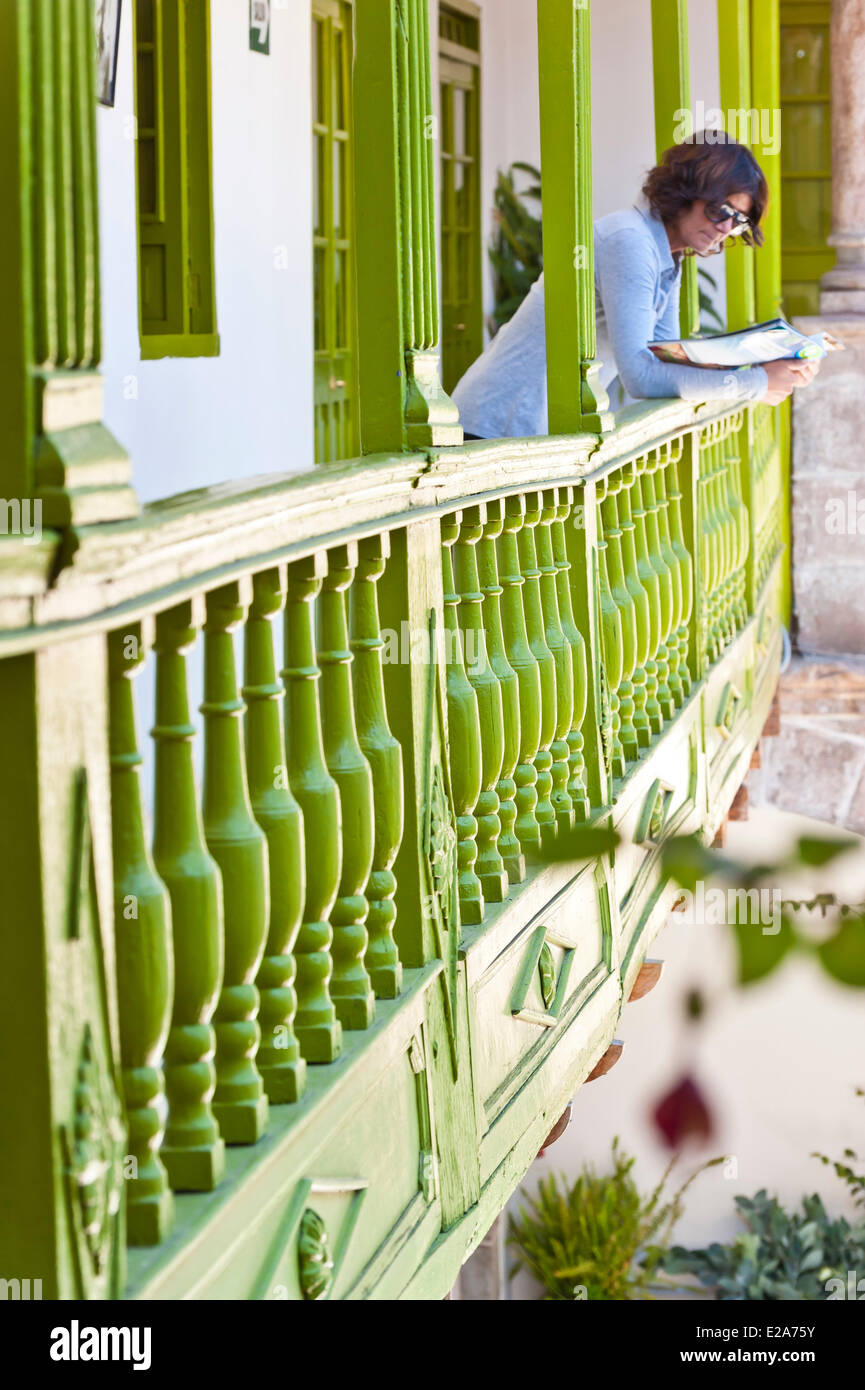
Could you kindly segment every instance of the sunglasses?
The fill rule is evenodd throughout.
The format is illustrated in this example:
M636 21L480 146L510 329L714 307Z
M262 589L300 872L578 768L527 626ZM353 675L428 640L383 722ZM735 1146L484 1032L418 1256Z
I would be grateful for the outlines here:
M705 203L705 213L707 217L713 224L718 225L732 218L733 224L728 235L735 236L740 235L752 225L749 216L725 202L720 204L709 202Z

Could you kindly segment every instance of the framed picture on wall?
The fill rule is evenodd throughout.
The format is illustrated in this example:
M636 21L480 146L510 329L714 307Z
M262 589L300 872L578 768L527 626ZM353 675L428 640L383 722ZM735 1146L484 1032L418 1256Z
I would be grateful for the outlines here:
M97 53L97 99L100 104L110 107L114 107L121 8L121 0L95 0L95 22Z
M249 46L252 51L269 55L269 47L271 11L271 5L270 0L250 0L249 31Z

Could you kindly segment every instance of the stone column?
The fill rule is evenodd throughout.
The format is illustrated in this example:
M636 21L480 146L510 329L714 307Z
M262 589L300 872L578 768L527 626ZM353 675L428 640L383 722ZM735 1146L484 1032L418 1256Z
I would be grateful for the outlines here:
M865 655L865 621L861 601L865 580L865 258L865 0L832 0L831 23L832 162L832 233L827 240L837 248L837 264L822 277L819 315L795 319L796 326L809 334L827 330L844 344L846 351L831 354L821 364L819 375L811 387L794 392L792 415L792 534L793 538L794 640L801 652L846 658Z
M865 143L865 0L832 0L830 41L832 169L832 232L827 241L837 249L837 264L821 278L821 313L865 312Z

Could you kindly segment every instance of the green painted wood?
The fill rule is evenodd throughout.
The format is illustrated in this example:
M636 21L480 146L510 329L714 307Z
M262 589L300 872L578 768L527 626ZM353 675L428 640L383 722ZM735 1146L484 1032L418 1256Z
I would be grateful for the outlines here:
M131 624L124 630L111 633L108 640L109 713L109 753L111 769L111 814L116 962L122 1072L130 1157L135 1161L127 1183L127 1233L131 1245L157 1245L171 1228L173 1205L167 1174L158 1152L164 1133L165 1088L162 1058L168 1036L174 992L174 971L169 894L154 867L145 832L132 680L144 663L153 625Z
M751 0L717 0L720 80L720 106L723 112L747 112L753 109L751 82ZM735 243L726 259L727 328L732 331L755 321L756 310L754 249ZM766 61L766 56L761 52L760 62Z
M526 870L525 859L514 829L517 812L515 800L516 785L513 779L520 753L520 720L519 685L516 673L508 661L502 623L501 598L503 590L499 580L496 540L502 534L504 519L504 500L498 499L488 504L481 537L477 543L477 561L480 589L483 595L483 617L489 663L499 683L502 712L502 761L501 772L496 788L500 829L498 848L511 883L524 881Z
M360 541L356 579L350 590L353 694L359 744L372 772L374 795L374 844L372 866L365 892L369 903L368 944L364 960L376 998L391 999L399 996L402 980L402 968L394 936L396 914L395 896L397 885L393 867L404 833L403 751L389 728L382 656L384 645L378 611L377 587L385 573L391 542L387 532Z
M345 594L351 585L357 565L357 546L353 542L330 551L318 606L318 664L321 671L321 717L325 762L338 790L341 819L341 872L336 899L330 914L333 936L331 951L333 966L330 990L336 1012L343 1029L364 1029L372 1022L375 1010L374 994L364 960L368 945L366 923L369 907L364 891L372 868L374 844L373 780L371 770L358 742L352 694L351 669L353 658L349 645Z
M540 584L541 572L538 564L535 532L540 522L543 509L541 492L526 493L523 523L517 534L517 540L520 568L523 580L522 597L529 647L537 664L540 681L541 711L539 748L535 756L537 802L534 813L541 830L542 843L555 838L557 828L556 813L552 800L554 782L552 773L553 759L552 746L556 733L558 719L555 660L546 640Z
M183 0L136 0L133 7L134 89L137 132L136 147L139 289L139 328L142 358L219 355L219 342L216 330L215 272L213 242L210 49L210 3L190 5Z
M457 408L442 389L438 375L438 302L435 243L433 113L430 70L428 0L370 0L356 8L355 103L358 329L361 452L462 443Z
M638 738L641 746L649 746L652 735L660 732L663 725L663 717L658 698L659 681L657 655L662 640L663 620L663 606L659 573L650 556L647 526L647 517L638 470L635 468L631 507L631 517L634 523L634 540L637 557L637 572L649 602L649 633L648 656L644 664L645 674L645 700L641 708L645 713L645 723L641 718L639 705L635 716Z
M826 242L831 232L831 182L832 172L831 107L830 0L782 0L779 6L778 71L782 137L780 156L780 184L773 184L774 201L781 200L781 256L782 290L786 316L818 313L820 305L819 285L821 277L835 265L836 250ZM766 37L761 21L766 9L765 2L759 12L755 8L755 54L763 52ZM771 10L768 16L769 32L775 20ZM755 70L754 82L761 80Z
M674 686L678 705L683 703L690 692L691 684L688 660L689 644L688 626L693 604L693 562L684 540L681 505L682 497L679 471L684 455L684 439L673 452L665 468L659 471L657 476L665 509L665 538L678 564L678 593L677 622L671 640L671 682Z
M769 185L770 199L762 225L764 243L754 260L756 316L759 322L782 314L782 148L784 141L783 129L778 130L777 123L781 120L779 0L751 0L751 95L754 109L772 114L772 124L762 123L753 150ZM769 140L762 140L764 132L770 136Z
M640 578L635 540L635 526L631 510L636 472L633 462L622 474L621 485L616 495L616 520L621 535L620 544L625 584L633 604L634 665L630 680L631 687L630 696L632 707L626 707L622 733L622 743L626 761L631 762L639 758L641 748L647 746L651 740L651 727L646 710L646 663L650 652L651 629L649 596Z
M204 695L205 747L202 810L207 847L220 869L223 883L225 923L225 965L222 988L214 1017L217 1046L214 1112L226 1143L255 1143L267 1129L268 1104L256 1058L261 1038L258 1017L260 998L255 982L265 949L270 911L267 841L253 814L247 782L242 722L245 706L239 696L233 634L245 618L251 598L251 583L230 583L207 594L204 634Z
M288 784L283 721L284 690L277 673L273 626L285 605L286 576L282 566L254 574L252 600L244 630L244 682L241 693L247 708L245 726L249 797L253 813L267 840L270 888L270 911L265 949L255 982L260 994L259 1022L262 1035L256 1061L270 1103L296 1102L304 1092L307 1069L293 1028L297 1002L294 986L296 969L292 951L301 924L305 894L305 852L302 814Z
M606 494L600 503L598 523L599 536L604 540L606 569L611 599L618 610L621 671L615 690L620 722L613 748L613 770L616 777L625 777L628 761L633 761L640 755L634 720L635 709L632 679L637 665L637 617L635 601L626 581L623 559L622 532L619 522L617 496L625 479L621 476L609 475L606 481Z
M597 599L601 640L599 680L599 700L604 763L608 776L623 775L624 756L620 739L620 711L617 691L623 675L625 650L622 633L622 616L611 589L608 541L605 537L600 509L607 485L601 482L597 487L596 498L598 509L596 513L598 565L598 580ZM610 710L609 727L605 706Z
M439 35L448 42L440 46L439 61L440 145L442 321L442 383L449 392L484 348L481 207L481 16L458 15L439 6Z
M463 925L478 925L483 919L484 905L483 887L476 867L478 856L478 823L474 813L482 789L484 772L478 697L466 674L462 636L458 616L460 596L456 589L451 551L460 533L460 518L459 514L442 520L442 570L448 730L447 737L454 805L457 818L459 895L460 919ZM488 683L484 692L492 690Z
M562 632L571 654L572 670L573 712L571 726L566 736L568 751L568 775L567 790L576 820L585 821L589 815L589 802L585 779L584 740L582 729L586 716L588 696L588 667L585 641L575 622L570 582L571 565L568 555L565 528L575 526L578 516L573 501L573 488L558 488L558 502L555 519L551 526L551 538L556 577L556 588Z
M551 747L552 765L550 770L553 784L551 799L556 817L556 826L569 830L574 826L574 808L568 785L570 776L568 735L573 727L575 702L573 654L564 632L559 606L557 572L553 550L552 527L557 518L559 501L557 489L547 489L543 494L543 506L535 536L545 642L554 659L557 722Z
M658 684L657 698L663 722L673 718L675 710L669 684L669 660L667 642L675 627L676 615L675 588L672 571L678 568L671 554L672 565L668 561L662 548L659 520L659 503L655 495L654 468L646 467L645 471L638 473L638 486L641 490L650 560L659 577L659 592L661 608L661 622L656 657Z
M316 462L353 457L358 453L357 412L357 336L355 316L355 232L353 167L354 151L352 97L353 21L352 5L344 0L313 0L312 9L313 258L314 340L314 448Z
M332 928L328 919L336 899L342 870L339 791L325 764L317 684L321 673L316 663L313 630L313 609L325 569L325 556L320 552L289 565L285 623L284 668L281 673L286 692L285 713L287 763L289 786L301 809L304 823L306 886L302 924L295 946L298 1004L295 1026L303 1057L311 1062L329 1062L338 1056L342 1045L341 1028L328 987L332 972Z
M515 772L517 815L514 830L525 854L539 850L541 841L541 831L536 812L538 800L536 757L540 747L541 731L541 682L537 659L529 643L523 595L524 578L521 572L517 536L523 525L526 510L525 499L518 494L506 498L502 532L498 540L499 581L503 589L501 604L504 638L508 661L517 676L519 695L520 738L519 759Z
M549 434L608 430L612 425L607 398L598 381L599 364L596 360L592 191L590 8L580 0L538 0L538 62L541 151L544 184L543 221L546 340Z
M223 893L220 869L207 851L195 785L191 748L195 730L190 718L185 651L194 644L203 615L200 603L187 602L157 616L155 645L156 659L154 821L153 853L156 869L170 893L175 973L173 1012L165 1054L165 1074L169 1113L161 1155L175 1191L209 1191L220 1182L224 1167L224 1145L213 1114L215 1036L212 1021L224 973Z
M691 111L689 30L688 25L688 0L652 0L652 63L654 94L655 139L657 159L675 143L682 111ZM683 338L699 334L700 326L697 264L694 257L686 257L683 262L680 304L680 327Z
M474 869L480 880L484 902L502 902L507 895L508 877L499 847L501 828L497 787L503 769L505 737L502 693L499 680L490 662L483 613L484 596L479 577L477 547L483 535L486 518L485 508L473 507L463 513L458 535L453 546L454 585L459 597L457 614L466 662L466 675L476 694L481 748L481 790L473 812L477 821L477 858Z

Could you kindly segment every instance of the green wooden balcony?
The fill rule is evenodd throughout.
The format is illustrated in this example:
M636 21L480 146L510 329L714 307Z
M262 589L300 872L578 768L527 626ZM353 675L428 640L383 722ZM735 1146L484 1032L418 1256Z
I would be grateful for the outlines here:
M49 932L50 1086L64 1154L56 1180L71 1250L55 1251L58 1295L250 1298L442 1297L577 1089L606 1051L642 961L675 896L659 872L659 848L668 833L713 835L744 775L774 692L780 657L780 460L776 413L761 406L734 413L667 403L633 410L612 435L478 443L362 462L180 496L84 534L74 567L30 599L32 623L2 632L0 674L30 647L65 690L67 709L87 699L94 748L87 783L51 766L75 800L57 856L72 864L69 914ZM90 882L106 834L113 849L113 942L101 936L93 899L112 885ZM612 824L622 839L615 852L586 860L569 848L575 828ZM154 679L153 729L139 733L135 694ZM202 673L200 722L189 704L196 666Z
M0 143L8 187L9 370L0 377L0 475L6 495L43 504L42 536L0 540L0 872L10 889L3 925L0 1175L3 1277L41 1278L44 1298L442 1299L578 1089L606 1055L643 960L675 897L659 866L665 837L688 831L713 839L747 768L777 684L785 609L786 425L783 411L652 402L611 417L598 390L592 305L589 9L577 0L545 0L539 16L550 437L467 443L438 375L428 28L425 0L356 5L357 294L360 457L308 471L274 474L138 506L125 452L101 422L91 4L74 0L78 40L68 51L40 7L0 11L0 67L8 117ZM657 140L665 147L675 109L687 104L685 0L655 3ZM779 283L778 241L760 264L739 257L728 279L731 326L770 305ZM750 66L739 24L721 66L731 105ZM771 34L771 5L755 2L755 35ZM620 837L613 851L585 837L610 828ZM288 440L282 465L310 469ZM722 12L745 14L747 0L723 0ZM73 248L58 276L55 247ZM692 274L684 316L696 308Z

